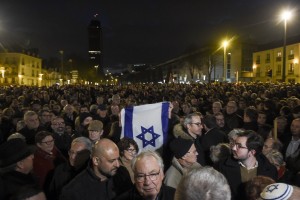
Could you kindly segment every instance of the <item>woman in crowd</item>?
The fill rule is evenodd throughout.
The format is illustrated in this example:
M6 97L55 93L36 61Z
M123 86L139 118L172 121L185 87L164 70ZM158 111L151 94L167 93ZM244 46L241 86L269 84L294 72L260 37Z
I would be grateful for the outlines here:
M278 182L290 184L294 184L295 180L293 179L295 179L294 175L296 175L286 168L286 163L284 160L282 153L277 150L273 150L266 154L267 159L271 162L269 163L273 164L277 169L278 173Z
M120 159L121 165L123 165L128 171L130 175L132 181L134 184L134 175L133 171L131 167L131 163L132 159L136 156L139 150L137 143L133 140L134 139L124 137L119 141L118 146L120 153Z
M51 132L45 131L41 131L36 134L35 139L35 144L36 142L37 149L34 155L33 166L33 173L37 176L39 183L40 187L45 188L47 187L50 182L52 177L51 178L52 173L56 166L62 163L67 161L66 159L59 150L55 147L54 143L54 139Z

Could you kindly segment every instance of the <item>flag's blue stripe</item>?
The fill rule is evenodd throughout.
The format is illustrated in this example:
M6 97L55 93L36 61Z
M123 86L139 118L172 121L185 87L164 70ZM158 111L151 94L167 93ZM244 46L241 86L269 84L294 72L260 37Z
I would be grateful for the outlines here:
M132 125L133 115L133 107L130 107L125 109L125 118L124 122L125 120L124 129L124 137L132 138L133 140L133 129Z
M168 125L169 119L168 119L169 103L167 102L163 102L162 105L161 121L162 123L163 139L164 139L163 143L166 144L167 140L168 132Z

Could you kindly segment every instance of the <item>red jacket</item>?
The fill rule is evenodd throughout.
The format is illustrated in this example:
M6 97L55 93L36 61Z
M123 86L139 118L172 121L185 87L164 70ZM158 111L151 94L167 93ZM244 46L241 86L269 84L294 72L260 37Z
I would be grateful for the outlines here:
M39 148L37 150L34 155L33 166L33 172L38 179L39 185L43 188L44 188L46 180L51 181L51 177L49 177L52 173L56 166L64 162L67 162L66 158L65 158L59 150L55 147L54 147L51 154L48 153Z

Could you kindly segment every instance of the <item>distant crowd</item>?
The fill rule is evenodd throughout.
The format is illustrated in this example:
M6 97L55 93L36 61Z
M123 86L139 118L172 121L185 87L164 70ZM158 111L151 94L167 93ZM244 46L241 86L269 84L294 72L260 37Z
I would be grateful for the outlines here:
M85 85L70 85L46 87L12 86L0 86L0 199L26 199L30 197L53 200L84 199L179 199L253 200L258 199L298 199L300 194L300 84L270 83L219 83L205 84L196 83L192 84L142 84L89 86ZM122 125L120 121L120 110L125 107L155 103L164 101L170 102L170 110L168 138L161 151L156 152L140 150L133 138L121 138Z

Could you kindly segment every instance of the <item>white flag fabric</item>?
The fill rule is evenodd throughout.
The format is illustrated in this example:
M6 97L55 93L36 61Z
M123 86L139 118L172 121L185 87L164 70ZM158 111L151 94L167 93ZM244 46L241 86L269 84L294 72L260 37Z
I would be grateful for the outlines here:
M127 108L121 109L121 119L122 129L121 138L126 137L134 139L138 145L140 150L154 150L158 149L167 141L168 127L168 118L169 102L160 102L162 103L149 104Z

